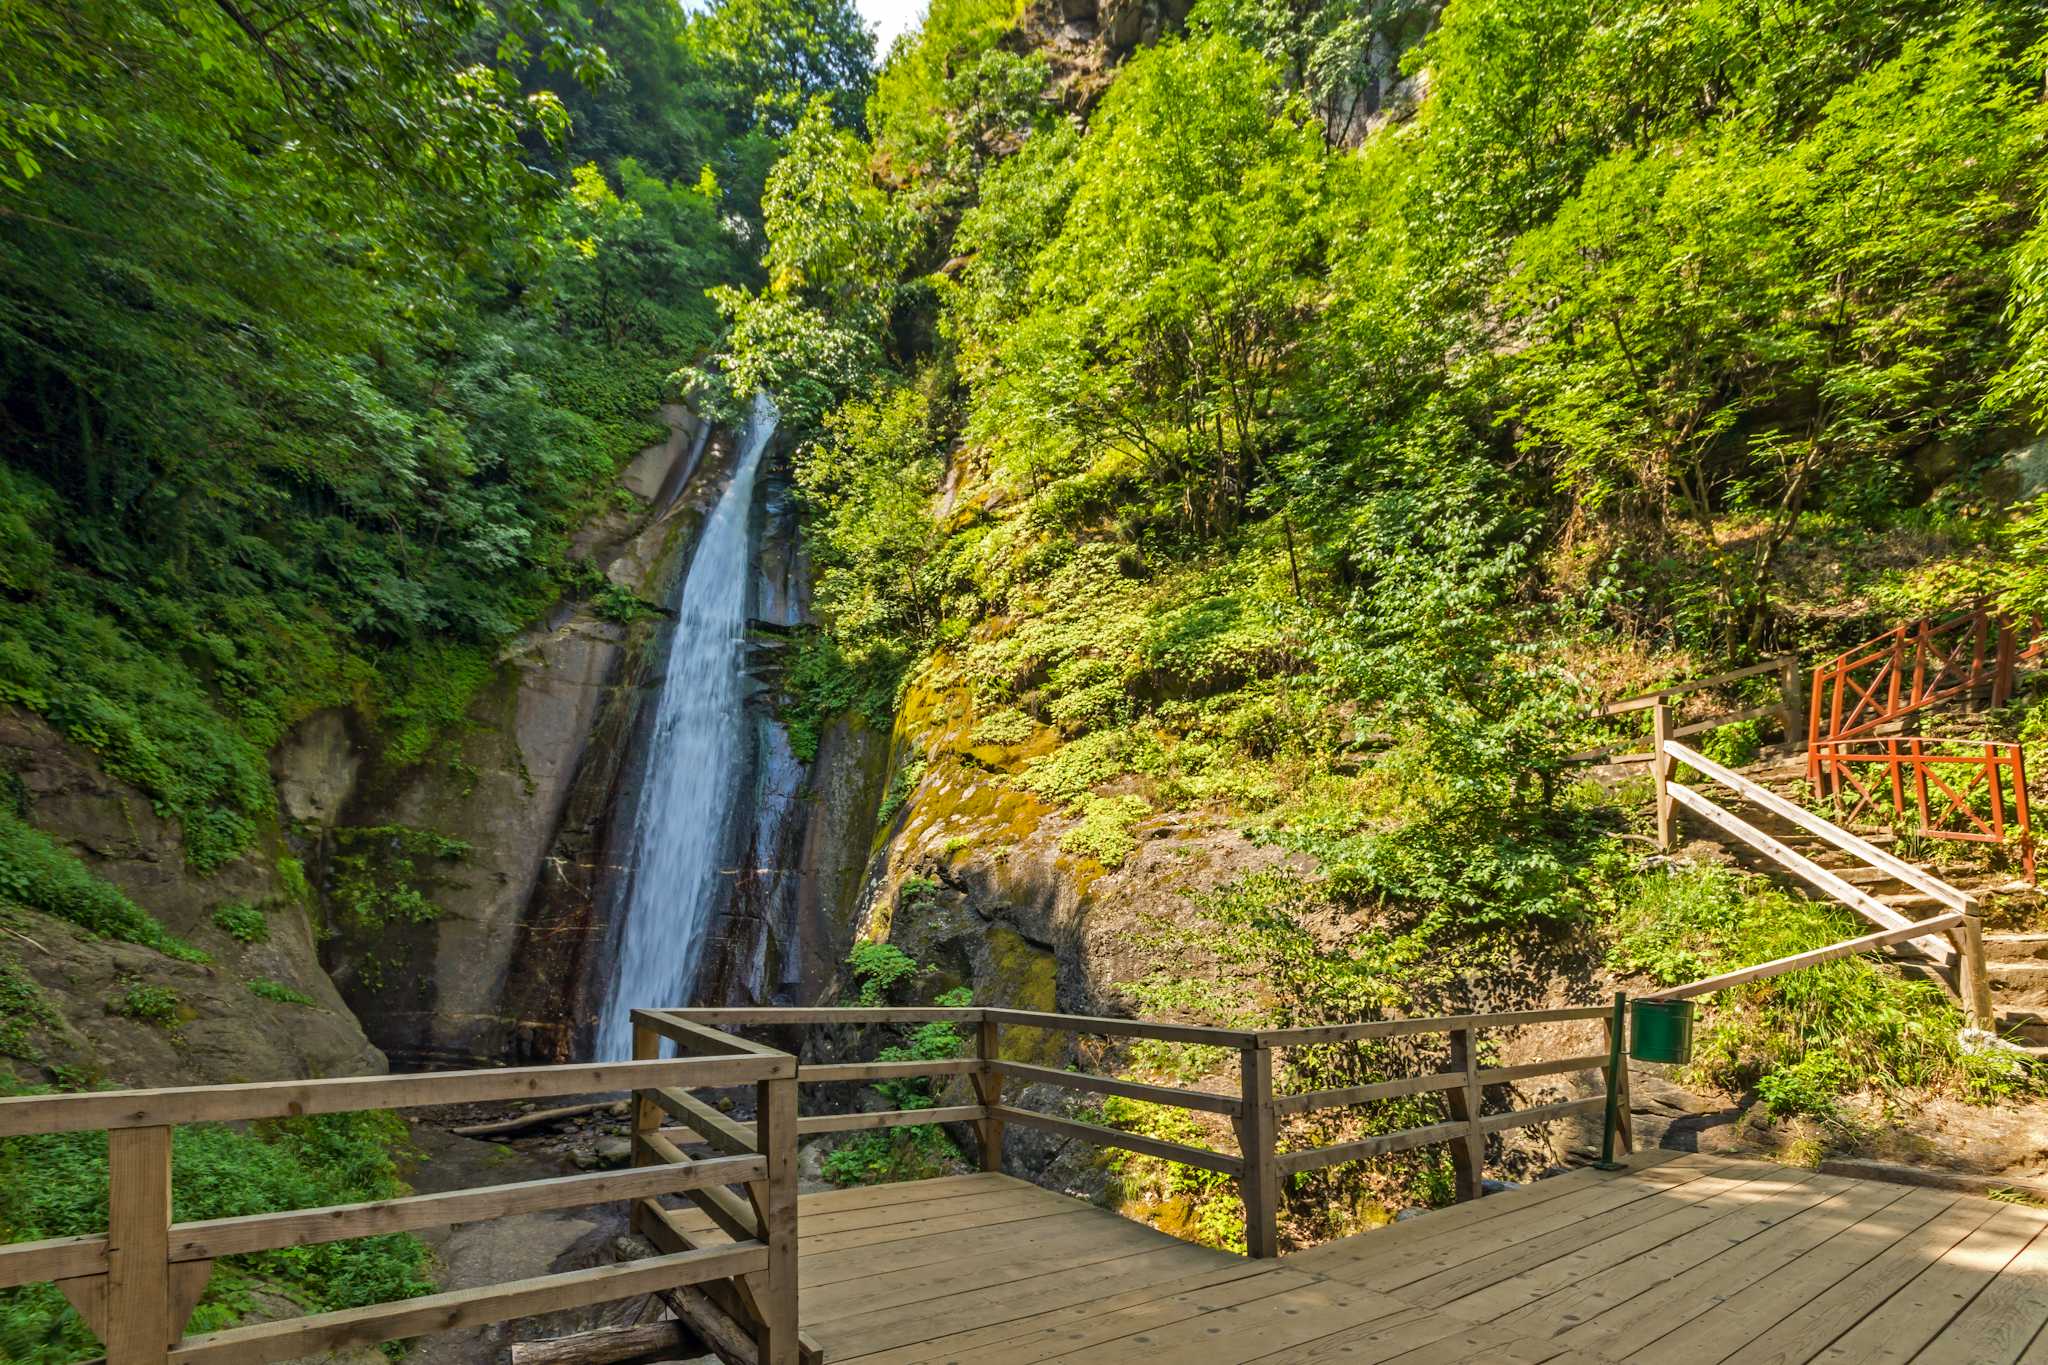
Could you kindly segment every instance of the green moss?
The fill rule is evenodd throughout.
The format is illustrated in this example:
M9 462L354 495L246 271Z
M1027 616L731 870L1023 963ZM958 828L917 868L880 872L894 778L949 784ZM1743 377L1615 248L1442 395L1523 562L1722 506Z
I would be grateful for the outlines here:
M1012 746L1021 744L1030 739L1037 731L1036 723L1021 711L1014 708L1002 708L989 713L978 720L971 733L971 740L975 745Z
M417 645L387 657L379 666L376 703L388 739L381 760L393 771L409 767L425 759L431 751L467 727L469 708L495 675L495 653L485 646L436 642Z
M296 857L284 856L277 860L276 866L279 882L286 895L301 905L309 905L312 900L312 889L307 878L303 862Z
M208 955L169 934L162 925L114 886L91 873L79 859L8 810L0 806L0 903L9 902L65 920L93 935L139 944L184 961L205 962Z
M396 825L336 827L331 833L337 849L330 861L333 883L330 900L340 924L348 929L373 933L392 923L424 923L438 918L442 910L430 898L430 892L447 881L447 868L466 859L472 850L470 844L431 831Z
M260 998L280 1003L302 1006L316 1006L317 1002L312 997L284 984L265 978L254 978L245 983L250 992Z

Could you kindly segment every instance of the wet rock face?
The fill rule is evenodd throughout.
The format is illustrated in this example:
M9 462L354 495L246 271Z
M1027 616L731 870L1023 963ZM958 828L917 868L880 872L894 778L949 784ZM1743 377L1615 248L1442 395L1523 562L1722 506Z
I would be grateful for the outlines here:
M408 861L432 883L423 891L440 912L424 922L397 921L332 939L325 954L337 982L378 1043L405 1066L567 1059L595 922L591 907L592 863L645 671L644 648L659 632L652 618L622 625L570 606L537 623L501 653L495 675L477 697L454 749L394 775L362 764L337 819L305 830L331 897L337 888L337 858L348 829L425 831L469 846L459 858ZM619 486L632 496L578 532L573 551L646 600L665 600L701 515L696 490L683 488L698 464L715 475L719 462L693 414L670 406L668 440L645 449L623 472ZM306 757L293 776L301 803L326 809L334 803L320 776L342 770L318 734L300 734L286 747Z
M318 962L313 921L277 875L276 859L286 852L276 830L265 831L252 851L204 877L186 866L178 826L157 816L144 794L104 772L93 754L67 741L35 715L0 707L0 770L13 774L29 823L79 855L88 868L117 887L178 937L212 957L211 963L184 963L142 946L91 936L66 921L28 910L0 946L34 984L55 1022L30 1030L31 1042L44 1068L69 1067L83 1077L129 1084L170 1085L382 1072L386 1060L365 1036ZM243 944L214 924L214 911L233 902L262 915L263 941ZM155 1019L134 1018L129 994L136 986L169 991L172 1000ZM259 997L248 988L252 979L272 982L312 1001L299 1004Z

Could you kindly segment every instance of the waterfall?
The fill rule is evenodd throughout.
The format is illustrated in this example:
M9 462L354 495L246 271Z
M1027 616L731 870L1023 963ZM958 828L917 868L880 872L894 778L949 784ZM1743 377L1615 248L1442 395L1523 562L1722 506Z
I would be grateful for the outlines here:
M618 950L598 1024L595 1058L620 1061L632 1056L630 1009L686 1003L724 883L720 865L745 756L743 650L750 584L748 523L759 464L776 431L778 413L766 394L756 398L741 440L732 479L706 522L682 585L631 825L631 836L613 902Z

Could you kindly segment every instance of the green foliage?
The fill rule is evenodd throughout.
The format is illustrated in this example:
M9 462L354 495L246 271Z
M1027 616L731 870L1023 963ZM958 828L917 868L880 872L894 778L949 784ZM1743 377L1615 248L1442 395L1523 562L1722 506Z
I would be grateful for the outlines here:
M903 666L902 653L885 643L875 643L849 659L835 636L810 628L798 636L794 655L784 676L784 698L778 714L787 730L793 754L805 763L815 759L822 730L836 716L852 714L874 730L888 726Z
M826 96L845 108L848 122L856 120L872 81L873 40L856 8L847 0L724 0L698 15L689 36L708 66L736 93L735 103L750 110L766 130L779 136L793 129L816 97Z
M1165 1231L1201 1244L1241 1254L1245 1251L1243 1205L1233 1176L1110 1147L1102 1152L1102 1162L1117 1180L1122 1201L1127 1208L1134 1206ZM1205 1147L1210 1143L1191 1111L1113 1096L1106 1097L1090 1119L1121 1131L1188 1146Z
M312 890L306 875L303 862L296 857L282 856L277 861L276 869L281 886L288 897L301 905L309 904L312 897Z
M919 978L924 970L911 957L893 944L882 942L865 942L854 945L847 958L847 964L858 984L857 1002L862 1006L877 1007L886 1004L891 993L900 987Z
M683 369L703 360L721 330L707 287L747 282L771 138L754 120L837 90L854 111L867 90L867 39L842 0L725 0L692 17L648 0L425 3L55 4L31 0L0 19L14 67L0 97L0 654L0 700L37 711L181 824L189 863L208 872L246 850L275 813L265 756L289 727L321 708L353 705L386 728L392 766L416 764L459 728L507 638L554 600L573 576L567 546Z
M1105 797L1086 795L1079 799L1080 821L1062 836L1060 846L1063 851L1080 856L1093 858L1107 868L1117 868L1137 847L1137 839L1133 832L1135 825L1153 812L1150 803L1140 796L1128 795Z
M1037 727L1029 717L1015 708L1002 708L980 716L969 738L977 745L1011 746L1022 744L1036 733Z
M1694 1070L1709 1083L1737 1092L1753 1090L1770 1113L1831 1118L1845 1095L1868 1091L1888 1103L1910 1103L1912 1094L1936 1090L1985 1104L2048 1091L2048 1073L2018 1054L1970 1050L1958 1040L1964 1022L1957 1008L1931 983L1908 980L1868 957L1855 955L1707 997L1705 1017L1696 1031ZM1847 910L1779 892L1761 879L1715 867L1642 873L1622 896L1609 960L1617 970L1646 974L1657 985L1670 985L1806 951L1858 935L1860 927Z
M478 646L427 642L387 658L378 669L378 709L385 722L388 738L382 754L383 763L396 771L422 761L437 744L466 725L469 705L496 674L492 652Z
M261 1123L247 1129L210 1124L182 1126L173 1131L173 1217L184 1222L397 1197L407 1193L394 1161L410 1152L404 1121L386 1111ZM215 1271L194 1330L212 1330L235 1320L253 1283L275 1285L315 1313L413 1297L433 1291L427 1248L407 1233L229 1258ZM0 1240L15 1241L96 1234L105 1230L107 1177L104 1138L96 1133L0 1139ZM62 1365L97 1354L91 1335L52 1285L0 1290L0 1355L24 1365ZM19 1086L0 1082L5 1093L24 1093Z
M0 954L0 1054L30 1061L42 1060L31 1040L31 1030L55 1028L60 1021L56 1009L41 989L12 955Z
M470 844L431 831L402 826L338 826L330 832L336 848L329 861L332 882L329 903L336 912L340 927L353 932L374 934L392 923L420 924L437 919L442 910L430 899L431 892L447 879L449 867L466 859L472 850Z
M969 431L1029 467L1077 472L1086 467L1139 471L1149 494L1199 534L1226 530L1243 518L1274 435L1269 425L1288 377L1288 362L1322 268L1324 148L1297 110L1278 106L1271 68L1227 38L1165 41L1132 57L1106 96L1071 168L1074 189L1057 231L1035 254L1014 319L988 346L994 362L977 395ZM969 243L994 230L970 217L961 234Z
M240 902L229 902L216 907L212 916L213 925L244 945L265 942L269 936L269 925L263 909Z
M94 875L74 856L11 811L0 806L0 903L11 903L63 919L96 936L140 944L180 960L196 962L208 961L205 954L170 935L157 921L109 883Z
M245 983L252 994L269 1001L300 1006L314 1007L318 1004L312 997L289 986L266 978L254 978Z
M903 805L921 780L927 768L926 760L919 758L906 761L892 774L877 813L878 826L886 827Z
M858 1133L843 1140L823 1157L819 1169L825 1179L842 1186L929 1179L955 1173L961 1158L957 1147L941 1128L934 1125L911 1125L899 1128Z
M172 1028L179 1022L184 1006L181 997L171 988L133 982L109 1004L111 1012L161 1028Z

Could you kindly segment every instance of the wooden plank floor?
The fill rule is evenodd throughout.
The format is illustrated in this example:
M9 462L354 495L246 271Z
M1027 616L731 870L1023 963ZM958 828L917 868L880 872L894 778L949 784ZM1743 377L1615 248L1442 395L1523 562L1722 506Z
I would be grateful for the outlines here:
M1914 1361L1929 1365L2048 1365L2048 1212L1954 1193L1842 1178L1759 1162L1659 1151L1633 1157L1624 1173L1576 1172L1263 1264L1188 1245L1113 1214L1002 1175L979 1175L804 1195L800 1211L801 1320L834 1365L969 1365L1304 1362L1386 1365L1651 1363L1674 1365Z

